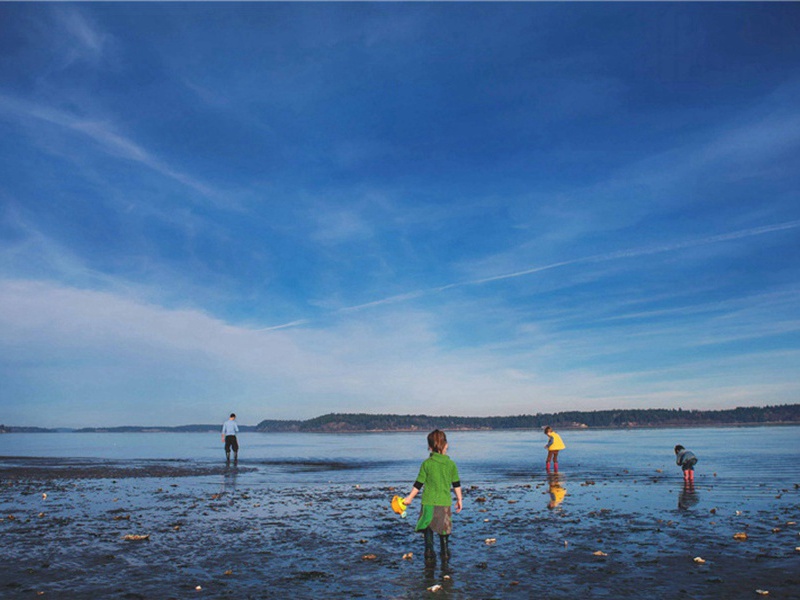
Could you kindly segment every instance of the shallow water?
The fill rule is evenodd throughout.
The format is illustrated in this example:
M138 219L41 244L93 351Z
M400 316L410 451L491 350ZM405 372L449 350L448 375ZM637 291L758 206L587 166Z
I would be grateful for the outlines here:
M706 498L715 502L747 500L751 502L769 501L770 490L795 485L800 477L800 427L762 427L754 428L729 428L569 431L563 433L569 447L560 454L561 476L577 482L588 480L611 487L619 498L625 498L625 488L634 482L655 488L653 494L638 494L637 500L664 509L668 499L654 483L680 480L680 470L674 463L673 445L680 443L698 454L697 484L707 489ZM427 453L425 434L411 433L355 434L248 434L240 435L240 467L249 467L248 485L285 484L381 484L409 487ZM0 436L0 467L10 463L3 457L83 458L134 464L138 461L176 460L186 465L206 468L220 464L223 449L218 434L179 433L87 434L12 434ZM449 432L449 455L458 463L463 484L530 482L543 474L545 435L532 431L505 432Z
M29 597L41 591L58 597L182 598L187 597L322 597L416 598L429 596L428 587L442 584L439 596L465 598L545 597L634 598L753 598L757 589L767 589L773 598L800 598L800 527L800 461L800 427L607 431L563 431L567 449L561 453L559 477L547 477L543 467L545 437L539 432L450 432L450 453L459 466L465 494L465 511L455 516L450 563L424 567L420 536L412 531L418 503L403 520L389 510L391 495L407 493L425 453L425 434L243 434L238 468L225 468L218 434L13 434L0 436L0 529L4 551L0 566L0 596ZM681 443L700 457L694 488L685 488L671 448L675 443ZM149 534L147 542L124 541L128 533ZM738 531L749 534L746 542L732 539Z

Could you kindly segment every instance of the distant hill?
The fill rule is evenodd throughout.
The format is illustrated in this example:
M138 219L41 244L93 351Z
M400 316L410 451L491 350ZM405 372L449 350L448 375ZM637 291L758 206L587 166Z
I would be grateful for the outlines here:
M302 421L264 420L255 427L258 432L332 432L404 431L431 430L437 428L449 430L486 430L535 429L550 425L556 428L635 428L770 424L800 424L800 404L758 407L742 407L734 409L709 411L674 409L631 409L592 411L575 411L499 417L471 417L377 414L343 414L333 413Z
M512 416L473 417L381 414L348 414L332 413L306 420L264 420L255 426L239 426L241 432L318 432L427 431L437 428L449 430L486 430L537 429L548 425L563 429L592 428L632 428L726 426L770 424L800 424L800 404L758 407L741 407L733 409L708 411L675 409L631 409L588 411L573 411ZM219 432L222 424L199 424L168 427L162 426L134 426L96 427L76 429L7 426L0 424L0 433L49 433L64 432L87 433Z
M63 429L50 429L38 427L28 427L8 426L0 424L0 434L9 433L50 433L55 432L68 431Z

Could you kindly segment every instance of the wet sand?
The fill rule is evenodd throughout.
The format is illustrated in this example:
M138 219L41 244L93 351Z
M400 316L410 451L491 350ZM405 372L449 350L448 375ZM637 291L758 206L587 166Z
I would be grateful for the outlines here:
M678 473L624 474L601 482L565 472L548 480L545 474L524 475L495 484L465 485L465 511L455 516L449 564L424 565L421 537L412 528L420 504L414 503L406 520L390 511L390 496L407 490L385 485L325 483L324 463L308 466L320 470L319 485L264 484L257 476L259 464L231 467L176 461L83 461L5 458L0 469L0 597L9 598L336 598L759 598L758 590L769 591L769 598L800 598L800 494L796 485L781 489L759 484L757 510L744 497L713 506L715 480L709 475L699 477L693 489L685 489ZM143 540L125 540L128 535L150 536ZM747 533L747 540L734 539L735 533ZM653 509L652 498L667 509Z

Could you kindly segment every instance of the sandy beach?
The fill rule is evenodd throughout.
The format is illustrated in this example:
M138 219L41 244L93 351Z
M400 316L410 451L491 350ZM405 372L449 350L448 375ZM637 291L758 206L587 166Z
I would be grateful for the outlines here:
M686 490L673 473L623 473L615 480L595 481L573 477L568 471L548 480L544 473L491 485L466 485L464 511L455 517L451 561L430 567L422 561L422 537L412 531L419 504L414 505L404 520L389 510L389 498L403 489L385 485L325 483L325 465L306 465L320 473L318 485L265 485L254 477L259 465L240 464L237 468L177 461L106 461L5 458L0 473L0 534L4 543L0 569L0 593L3 597L112 598L309 598L332 597L397 598L442 597L467 598L754 598L766 590L771 598L800 598L800 519L797 486L761 490L772 498L769 509L752 510L715 507L701 501L714 487L713 476L701 477L693 490ZM675 509L655 514L640 507L639 495L667 494Z

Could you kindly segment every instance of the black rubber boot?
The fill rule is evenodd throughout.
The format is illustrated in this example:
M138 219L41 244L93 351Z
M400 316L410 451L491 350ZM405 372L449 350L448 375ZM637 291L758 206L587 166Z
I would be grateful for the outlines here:
M424 536L425 546L424 557L426 562L433 562L436 560L436 556L434 548L434 544L433 540L434 534L430 528L426 528L424 531Z
M443 562L448 561L450 557L449 542L449 535L439 535L440 543L440 555Z

